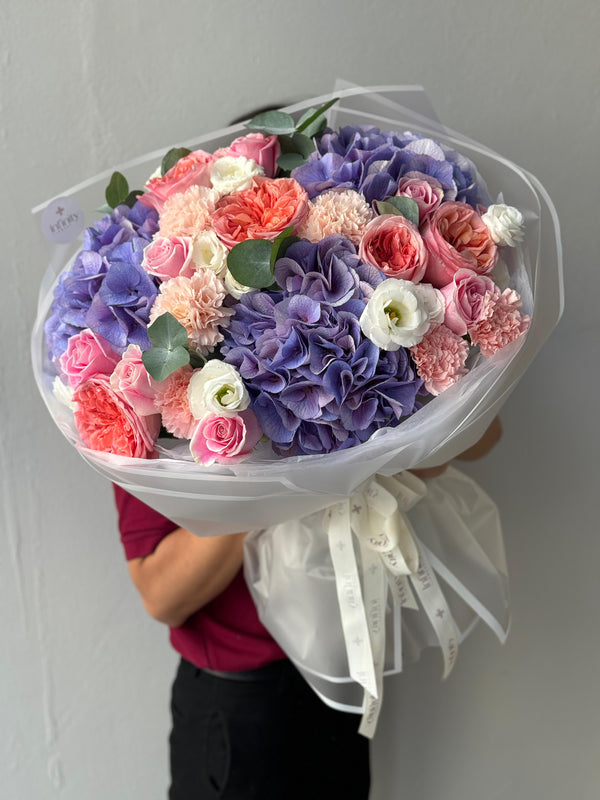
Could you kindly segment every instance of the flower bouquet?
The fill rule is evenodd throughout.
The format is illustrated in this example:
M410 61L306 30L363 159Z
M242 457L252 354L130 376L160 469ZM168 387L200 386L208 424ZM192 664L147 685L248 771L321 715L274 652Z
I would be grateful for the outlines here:
M106 176L99 176L37 210L45 232L57 245L43 288L31 346L38 387L59 427L93 467L198 536L261 529L248 540L247 577L262 616L324 699L356 710L362 703L332 698L332 685L355 681L365 692L363 732L370 736L376 720L384 663L401 668L401 626L416 650L433 639L442 646L447 672L452 666L457 643L477 615L503 636L506 590L499 529L486 546L481 521L494 513L484 495L453 470L429 490L412 476L392 478L415 465L446 462L479 438L561 313L560 260L554 211L536 179L498 156L398 102L422 97L410 89L365 90L350 86L333 99L318 98L282 111L264 112L250 121L169 151L156 171L156 153L112 173L106 192L105 216L84 229L82 245L74 242ZM311 561L325 573L329 597L304 615L305 622L321 612L343 636L340 645L316 649L285 633L292 615L281 612L286 596L267 584L303 564L296 597L316 597L305 566ZM467 586L490 574L498 578L485 606ZM400 608L418 609L413 589L430 624L407 627ZM446 600L433 572L442 575L460 600ZM470 510L459 509L451 497L473 496ZM409 512L421 517L417 536ZM140 181L144 189L131 192L129 181ZM359 644L352 656L353 630Z

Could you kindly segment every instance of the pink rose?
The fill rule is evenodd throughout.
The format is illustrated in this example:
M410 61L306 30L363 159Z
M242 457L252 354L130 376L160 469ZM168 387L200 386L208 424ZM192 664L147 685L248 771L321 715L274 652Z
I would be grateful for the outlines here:
M232 417L224 417L211 413L207 414L200 420L190 442L190 451L196 461L206 466L216 463L225 464L236 464L248 457L262 436L262 432L259 426L255 415L251 410L247 409Z
M106 339L89 329L85 329L69 338L66 350L59 359L59 366L73 388L77 387L80 382L97 374L110 375L121 356L114 352Z
M491 271L495 265L498 257L498 250L487 227L477 212L469 206L463 203L450 201L442 203L425 221L422 231L422 235L429 254L425 276L425 280L440 288L450 283L455 272L462 268L470 269L479 274L485 274Z
M142 267L149 273L158 277L163 281L182 275L189 277L193 274L192 259L192 242L190 237L156 237L144 248Z
M419 209L419 220L421 225L427 216L431 214L440 204L444 196L444 190L441 184L435 178L416 172L410 172L401 178L398 185L396 196L402 196L407 197L415 201Z
M193 185L210 187L210 166L214 160L214 156L201 150L197 150L182 158L167 172L161 177L151 178L145 186L148 191L139 196L139 200L146 205L157 210L160 215L167 198L174 194L181 193Z
M273 179L265 178L256 178L252 188L226 196L219 201L211 221L213 229L221 241L230 248L247 239L267 239L272 241L289 226L296 228L303 222L308 212L308 195L302 186L292 178Z
M222 148L215 152L215 158L226 156L242 156L253 160L264 169L265 175L270 178L274 177L277 171L277 160L281 152L277 136L273 135L266 137L261 133L250 133L245 136L237 138L227 147Z
M123 397L133 408L137 415L144 416L155 414L154 398L156 393L156 383L149 375L142 361L142 351L138 345L130 344L125 351L110 377L110 384L112 389Z
M73 395L73 400L76 405L74 416L77 429L84 445L91 449L136 458L147 458L152 456L155 442L160 430L160 414L139 417L128 403L111 388L108 375L97 375L79 384Z
M387 277L406 280L417 284L424 276L427 260L427 252L421 236L416 226L400 215L384 214L374 219L366 225L359 247L360 260L378 267Z
M495 287L493 280L486 276L482 276L468 269L460 269L454 274L452 282L441 288L445 303L445 311L444 324L458 335L466 335L468 327L474 324L481 317L486 292L493 292Z

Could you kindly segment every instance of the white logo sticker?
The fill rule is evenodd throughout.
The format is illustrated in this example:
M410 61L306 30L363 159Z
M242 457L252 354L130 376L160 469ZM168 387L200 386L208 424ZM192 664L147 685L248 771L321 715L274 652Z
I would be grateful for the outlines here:
M52 200L44 211L42 217L42 231L47 238L56 243L63 244L68 243L76 239L85 227L84 212L78 202L73 197L62 197Z

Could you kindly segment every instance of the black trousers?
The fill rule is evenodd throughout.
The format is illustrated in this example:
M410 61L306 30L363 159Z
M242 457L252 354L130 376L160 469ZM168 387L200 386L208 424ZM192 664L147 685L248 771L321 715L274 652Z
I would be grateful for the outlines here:
M359 716L331 709L320 700L288 660L278 661L239 680L212 675L182 659L173 685L172 700L173 727L170 738L171 777L170 800L308 800L343 798L347 800L368 800L370 779L368 740L358 734Z

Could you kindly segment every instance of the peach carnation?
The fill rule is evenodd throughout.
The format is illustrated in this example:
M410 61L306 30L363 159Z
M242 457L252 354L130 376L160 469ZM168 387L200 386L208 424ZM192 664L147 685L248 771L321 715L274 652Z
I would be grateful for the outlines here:
M424 382L425 389L433 395L439 395L469 371L464 366L469 353L469 346L467 342L442 324L431 329L419 343L410 348L410 352L417 369L417 373Z
M527 331L530 321L529 316L518 311L522 306L521 296L513 289L505 289L502 293L496 286L495 290L486 292L483 301L481 312L476 322L467 329L473 344L478 344L483 355L489 357Z
M163 210L159 218L159 235L166 238L187 237L192 237L202 232L210 227L210 217L213 212L219 196L215 190L202 186L193 185L183 192L172 195L166 200Z
M155 408L161 413L163 426L176 437L184 439L190 439L198 423L191 413L188 398L188 386L194 371L191 366L187 365L175 371L163 381L157 384L157 388L155 396Z
M348 189L341 191L326 191L309 204L307 217L297 231L298 235L313 242L317 242L331 234L342 234L358 246L365 227L375 214L361 194L353 190Z
M191 350L201 354L206 354L212 351L215 345L223 339L221 328L227 327L234 310L221 306L227 294L224 283L211 270L199 270L190 277L180 276L162 283L158 295L150 312L150 323L166 312L171 313L186 329Z
M296 229L303 221L308 211L308 195L301 185L292 178L278 179L256 178L252 188L225 197L220 200L212 217L212 227L219 238L230 248L247 239L267 239L272 241L287 228L291 226Z

